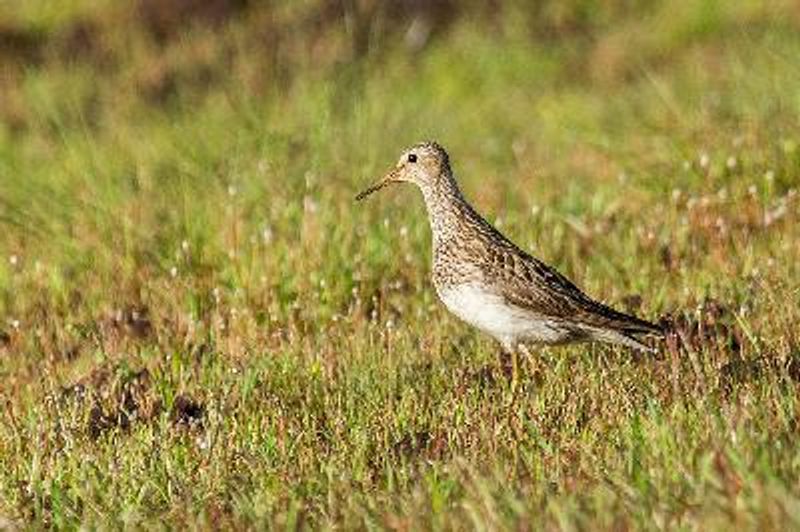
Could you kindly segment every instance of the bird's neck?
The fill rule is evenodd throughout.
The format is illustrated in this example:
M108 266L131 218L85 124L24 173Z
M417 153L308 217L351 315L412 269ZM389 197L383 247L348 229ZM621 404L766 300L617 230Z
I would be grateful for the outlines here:
M434 248L454 238L463 225L464 219L474 213L462 194L452 173L448 172L433 184L421 188L429 218L434 244Z

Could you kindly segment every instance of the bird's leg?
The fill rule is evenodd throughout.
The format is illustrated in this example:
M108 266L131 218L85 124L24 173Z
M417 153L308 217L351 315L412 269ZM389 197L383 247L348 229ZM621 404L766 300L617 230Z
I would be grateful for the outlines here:
M516 391L519 380L518 346L511 342L503 342L499 362L501 370L506 377L510 377L511 381L511 386L512 392Z
M525 357L528 364L532 370L536 370L536 359L530 351L529 347L524 344L520 344L519 349Z
M502 342L497 353L497 362L498 368L502 375L508 378L512 378L514 370L514 351L513 347L510 343Z

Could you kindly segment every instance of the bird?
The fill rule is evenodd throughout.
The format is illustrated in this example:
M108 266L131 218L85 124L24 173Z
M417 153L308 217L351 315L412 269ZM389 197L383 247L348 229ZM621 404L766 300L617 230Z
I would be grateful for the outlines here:
M432 281L439 299L452 314L497 340L505 352L529 354L528 348L535 345L561 345L582 342L599 342L650 352L655 350L641 340L645 337L663 337L664 333L659 325L616 310L590 297L558 271L520 248L482 217L465 198L454 175L447 151L435 141L425 141L404 150L397 164L382 178L355 196L357 202L393 183L405 182L417 185L424 199L432 235Z

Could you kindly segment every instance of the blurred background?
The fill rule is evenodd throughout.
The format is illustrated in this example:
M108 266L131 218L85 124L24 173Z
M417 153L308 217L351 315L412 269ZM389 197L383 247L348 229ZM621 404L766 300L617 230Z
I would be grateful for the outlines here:
M54 266L44 281L59 291L84 274L113 280L119 270L167 275L176 267L175 249L185 242L202 252L193 259L225 272L222 258L264 242L300 240L303 246L284 250L293 271L307 267L308 252L322 264L337 265L341 256L319 244L331 237L341 238L351 253L353 226L336 223L343 216L357 224L372 224L407 196L393 194L367 208L351 204L352 193L384 171L406 145L432 137L448 146L468 191L484 209L514 226L522 219L524 244L542 249L568 271L593 242L591 226L603 227L609 217L636 217L666 197L688 198L722 190L734 195L764 181L766 194L782 195L796 182L800 6L793 1L494 1L490 2L330 0L262 2L244 0L8 1L0 5L0 219L5 228L0 244L11 258L0 275L8 313L14 306L9 284L16 269L34 264ZM424 257L427 239L423 216L404 213L392 219L409 224L416 256ZM286 269L264 273L255 258L250 276L283 285L290 277ZM664 248L672 246L675 235L661 225L641 230ZM369 253L388 262L389 250L376 241ZM573 231L585 242L572 249L560 237ZM542 205L550 206L542 217L532 218Z
M490 2L330 0L260 2L243 0L32 1L0 4L0 247L8 258L0 268L3 310L14 317L29 312L35 298L69 300L78 286L83 300L108 301L110 285L140 301L143 285L185 273L204 286L224 280L230 285L260 291L281 317L298 295L325 278L335 307L377 263L420 286L427 265L428 235L421 205L396 190L367 205L354 206L351 195L392 165L403 148L422 139L436 138L449 149L468 194L493 219L580 280L588 267L600 276L620 274L644 251L657 270L659 256L676 271L689 264L697 266L694 281L713 286L720 265L738 272L747 262L725 255L738 246L731 240L719 263L705 269L716 233L696 247L697 233L680 229L681 213L660 213L669 197L680 206L717 192L731 197L690 222L715 226L719 215L746 217L729 224L746 228L762 207L730 208L755 185L768 208L796 184L800 5L792 1L494 1ZM388 224L401 224L410 238L406 264L393 259ZM589 265L587 257L606 254L625 256L615 264ZM594 238L618 224L621 243ZM643 281L627 276L623 290L639 290ZM13 297L31 287L36 298ZM737 238L752 240L745 229Z
M406 145L433 137L449 148L467 190L493 218L511 225L523 244L541 250L570 274L584 276L580 258L602 243L592 237L616 223L632 222L669 197L684 203L709 193L744 194L757 184L766 199L781 197L796 183L800 8L794 1L494 1L490 2L327 0L261 2L242 0L33 1L0 4L0 220L6 260L0 270L6 313L24 313L10 286L24 270L48 293L69 291L71 286L105 286L122 272L147 279L174 276L177 270L228 276L232 285L263 278L281 293L303 292L293 272L306 271L311 278L340 277L340 295L347 294L358 274L357 226L369 225L367 259L396 267L377 220L401 206L412 213L388 214L411 235L412 268L424 268L428 233L419 206L394 193L368 207L352 205L352 193L382 173ZM620 232L634 257L641 246L702 263L709 254L682 250L664 223ZM184 266L174 250L191 246L193 263ZM344 244L339 250L322 245L333 237ZM233 265L226 259L236 256L250 263ZM567 244L569 234L579 235L578 244ZM619 242L599 251L612 254ZM717 211L704 215L712 226Z
M45 72L58 75L77 105L72 113L85 115L87 126L97 127L113 105L135 95L140 103L157 106L197 104L212 93L227 90L243 99L286 96L293 86L305 78L335 85L352 85L351 91L401 56L412 63L443 50L456 57L473 53L473 70L479 69L487 39L505 45L507 53L493 56L494 62L519 67L519 78L536 77L548 83L552 77L563 83L610 85L629 82L692 53L719 58L725 46L770 34L775 38L797 31L799 7L789 0L727 2L687 0L675 4L656 0L598 2L593 0L457 2L446 0L420 1L321 0L261 2L250 0L132 0L120 2L79 0L35 1L2 3L0 47L3 63L3 121L10 132L20 132L33 125L35 109L24 87ZM523 53L548 55L524 65L514 63L513 54ZM96 80L90 87L78 84L81 77Z

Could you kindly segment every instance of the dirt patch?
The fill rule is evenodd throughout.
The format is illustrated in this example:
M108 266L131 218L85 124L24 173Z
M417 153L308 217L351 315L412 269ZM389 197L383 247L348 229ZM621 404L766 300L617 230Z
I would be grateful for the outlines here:
M178 36L189 24L200 23L215 26L219 26L247 7L249 0L139 0L136 7L137 13L144 26L157 40L162 41Z
M13 62L32 63L37 63L42 60L44 47L47 41L47 36L44 32L36 30L20 28L5 24L0 25L0 60Z
M104 42L104 30L100 22L89 19L79 19L59 31L52 39L57 56L62 62L75 62L80 61L89 62L95 66L102 68L110 68L115 64L113 51Z
M128 430L135 422L150 420L158 416L163 410L162 403L154 391L151 375L147 369L133 371L120 367L111 369L105 368L97 369L84 378L72 385L61 388L61 400L69 402L77 402L88 406L86 417L86 432L94 439L112 429Z
M0 58L4 63L31 66L38 66L52 58L56 58L63 62L88 62L96 66L108 67L113 64L112 51L104 45L102 22L90 19L78 19L58 28L49 31L20 27L10 24L0 24Z
M77 404L85 407L85 431L93 440L114 429L127 431L137 423L153 421L164 412L164 405L154 385L152 376L147 369L132 370L120 365L113 367L105 367L94 370L90 374L73 384L62 388L60 394L61 404ZM169 418L175 427L201 427L206 414L206 408L201 402L187 394L181 394L176 396L169 411Z
M189 426L195 426L202 425L203 419L205 415L205 407L200 403L189 396L185 395L178 395L173 402L170 417L173 422L178 425Z
M392 454L405 457L407 459L422 458L430 460L439 460L445 458L448 452L447 438L444 434L431 432L426 430L420 430L405 435L396 441L391 447Z
M154 328L150 319L150 313L148 307L141 305L131 305L113 312L108 321L112 329L116 330L123 334L136 339L147 339L154 336Z
M716 380L716 389L724 394L731 393L737 386L760 379L768 369L761 358L755 359L748 356L743 348L747 345L748 340L729 305L714 299L707 299L694 310L663 316L659 323L665 329L667 351L672 354L673 360L679 360L682 354L689 353L696 375L702 372L698 359L702 356L710 356L713 360L712 365L718 369L714 376L706 376Z
M729 393L733 390L735 386L758 379L762 374L762 369L761 364L754 360L745 360L737 356L720 368L719 379L719 388L724 392Z
M735 323L735 318L730 310L730 306L713 299L706 299L694 312L686 311L668 314L661 317L659 324L666 333L668 349L688 350L699 352L705 350L725 350L729 352L738 354L744 342L744 336L741 330Z

